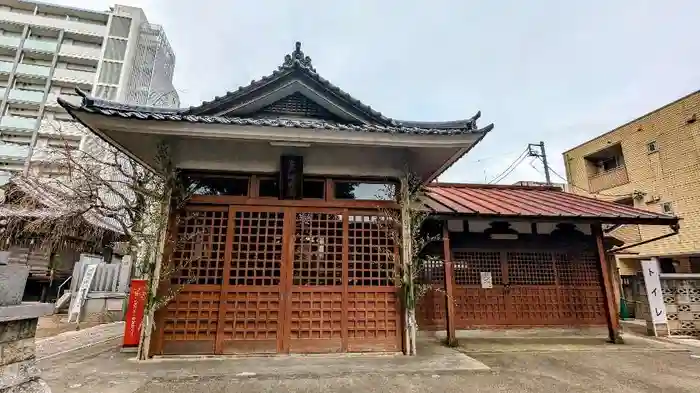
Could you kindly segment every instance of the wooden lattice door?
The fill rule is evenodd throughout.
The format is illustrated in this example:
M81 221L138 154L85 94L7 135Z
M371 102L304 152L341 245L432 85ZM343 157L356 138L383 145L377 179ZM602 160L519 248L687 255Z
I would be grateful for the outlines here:
M284 292L282 278L285 273L285 239L289 236L285 227L285 211L281 208L271 208L231 207L227 253L228 258L224 272L217 353L231 354L238 353L274 353L282 350L283 324L283 302Z
M289 213L293 216L294 231L289 264L291 268L287 277L286 314L286 341L285 350L298 353L325 352L339 352L343 350L344 322L344 278L348 274L343 270L345 242L342 211L309 211L295 210Z
M394 262L390 254L394 247L390 235L380 224L381 216L375 212L352 212L345 209L304 209L287 207L249 206L195 206L187 208L176 229L181 247L174 253L172 263L176 273L169 284L181 286L177 296L158 314L158 327L153 354L188 354L297 353L354 351L397 351L401 349L400 314L397 289L393 280Z

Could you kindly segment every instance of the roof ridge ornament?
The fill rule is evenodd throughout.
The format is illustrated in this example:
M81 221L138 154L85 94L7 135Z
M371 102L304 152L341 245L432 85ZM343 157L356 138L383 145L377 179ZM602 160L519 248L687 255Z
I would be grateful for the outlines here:
M304 56L304 53L301 49L301 42L297 41L295 44L295 50L290 54L286 54L283 65L279 67L281 71L283 69L293 68L297 66L307 69L315 73L317 72L311 63L311 58L308 56Z

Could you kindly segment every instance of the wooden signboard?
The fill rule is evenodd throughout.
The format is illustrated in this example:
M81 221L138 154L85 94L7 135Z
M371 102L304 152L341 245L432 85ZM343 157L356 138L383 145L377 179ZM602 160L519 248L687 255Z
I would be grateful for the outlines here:
M76 297L69 311L68 322L69 324L71 321L75 315L75 323L79 322L81 309L84 302L87 297L90 287L95 275L97 268L98 264L91 264L87 266L84 276L76 294Z
M303 194L302 190L303 184L303 156L298 156L285 155L281 156L280 173L280 199L302 199Z

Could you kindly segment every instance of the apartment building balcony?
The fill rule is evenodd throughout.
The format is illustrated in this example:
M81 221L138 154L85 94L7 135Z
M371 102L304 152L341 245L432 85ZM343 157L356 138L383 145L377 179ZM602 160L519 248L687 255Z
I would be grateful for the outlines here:
M99 47L88 47L76 45L68 44L62 44L59 51L59 55L69 57L99 60L101 53L102 49Z
M47 97L46 103L47 107L60 108L60 106L57 101L59 97L75 105L81 105L82 101L82 97L77 95L60 94L50 93Z
M19 47L20 42L20 38L7 36L0 36L0 46L5 47L15 48Z
M589 192L594 193L604 190L629 183L628 173L625 166L619 166L609 170L603 171L589 177Z
M15 159L19 161L22 161L28 156L29 148L28 146L11 144L4 143L0 143L0 158L5 160L10 159L10 160Z
M42 66L27 64L18 64L17 66L16 73L30 76L39 77L47 77L50 75L51 67Z
M38 25L63 29L70 32L92 36L102 36L106 35L106 25L101 25L90 23L77 21L65 20L36 15L17 13L5 10L0 10L0 19L20 24Z
M73 83L77 83L87 85L92 85L94 81L95 77L95 73L91 72L75 70L64 68L56 68L54 71L53 78L59 80Z
M39 104L43 101L44 97L44 93L39 91L16 89L11 89L7 98L11 101L26 103L30 103Z
M36 118L28 118L24 117L16 116L5 115L0 118L0 127L13 129L20 130L33 131L36 126Z
M52 52L52 53L56 51L58 46L58 41L43 40L39 40L30 38L27 38L24 43L23 48L37 51L46 52Z
M0 61L0 73L11 73L12 71L13 63L9 62Z

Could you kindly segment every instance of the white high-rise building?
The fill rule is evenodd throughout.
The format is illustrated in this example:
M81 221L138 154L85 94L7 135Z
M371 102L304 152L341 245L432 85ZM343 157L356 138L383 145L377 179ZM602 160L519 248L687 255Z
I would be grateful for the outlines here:
M167 107L179 107L179 99L172 83L175 61L175 55L161 27L149 23L142 9L128 6L116 5L106 11L93 11L33 1L0 0L0 171L7 173L25 170L30 162L33 169L46 166L49 172L50 163L42 159L42 147L68 144L77 148L89 138L57 103L58 96L71 100L80 100L76 87L98 98L133 104Z

